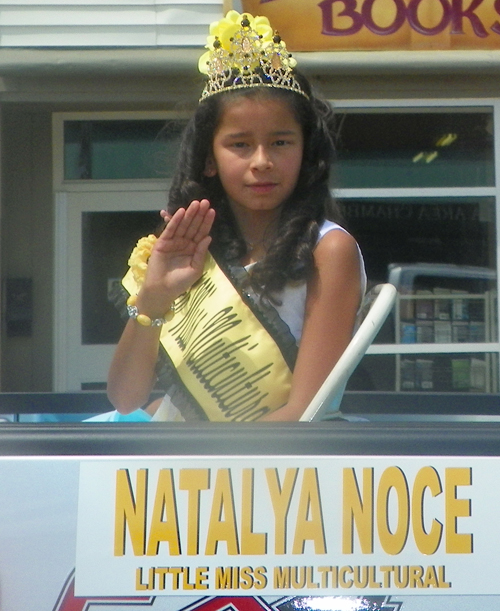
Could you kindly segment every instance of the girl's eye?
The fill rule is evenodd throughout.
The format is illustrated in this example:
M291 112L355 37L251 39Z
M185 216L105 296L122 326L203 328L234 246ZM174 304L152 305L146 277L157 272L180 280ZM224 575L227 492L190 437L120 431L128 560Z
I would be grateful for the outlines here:
M289 142L289 141L281 139L282 140L276 140L274 144L279 147L287 145Z
M244 148L246 145L246 143L244 142L234 142L232 145L233 148Z

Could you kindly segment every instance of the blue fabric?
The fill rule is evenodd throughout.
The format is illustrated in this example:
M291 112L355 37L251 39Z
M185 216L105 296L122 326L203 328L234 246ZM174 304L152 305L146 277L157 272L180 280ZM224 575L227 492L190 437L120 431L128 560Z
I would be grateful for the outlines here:
M128 414L121 414L115 410L97 415L87 419L83 422L151 422L151 416L142 409L138 409Z
M49 413L27 414L19 414L18 418L18 422L23 423L42 423L51 422L55 423L74 422L81 422L94 415L91 411L87 413Z

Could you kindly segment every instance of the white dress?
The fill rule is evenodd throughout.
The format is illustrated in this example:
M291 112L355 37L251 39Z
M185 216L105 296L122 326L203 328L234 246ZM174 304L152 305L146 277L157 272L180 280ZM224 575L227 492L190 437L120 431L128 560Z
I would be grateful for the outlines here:
M287 324L298 345L300 343L305 313L305 307L307 291L306 281L296 285L287 285L278 297L282 305L275 307L281 317ZM333 230L347 231L336 223L331 221L325 221L320 228L318 242L328 233ZM361 252L358 247L360 261L361 297L365 294L367 281L364 263Z
M300 343L305 313L305 307L307 292L307 286L305 280L299 284L293 285L287 285L284 289L277 297L281 304L275 307L278 312L280 317L288 326L298 345ZM164 399L153 417L153 421L182 421L183 418L179 411L172 402L169 396L165 395ZM333 230L347 231L336 223L331 221L324 221L319 232L318 242L328 233ZM360 293L362 297L366 290L366 273L363 258L358 245L360 268ZM343 389L337 397L331 407L333 411L337 410L343 395ZM251 265L245 269L251 269Z

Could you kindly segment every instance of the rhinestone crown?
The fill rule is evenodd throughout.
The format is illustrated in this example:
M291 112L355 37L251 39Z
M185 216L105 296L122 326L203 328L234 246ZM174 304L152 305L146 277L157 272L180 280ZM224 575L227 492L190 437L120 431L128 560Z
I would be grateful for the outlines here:
M266 17L254 17L248 13L241 15L235 11L230 11L221 21L211 24L207 45L208 50L199 60L199 70L209 77L201 96L200 101L219 92L252 87L275 87L294 91L308 98L293 73L296 62L287 49L286 45L277 32L273 32Z

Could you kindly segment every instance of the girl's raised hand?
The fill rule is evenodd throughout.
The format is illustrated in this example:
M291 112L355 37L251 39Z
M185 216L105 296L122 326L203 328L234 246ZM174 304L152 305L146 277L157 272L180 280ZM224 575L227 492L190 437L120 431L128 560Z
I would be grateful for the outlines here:
M208 200L192 201L187 209L181 208L170 217L166 211L161 211L161 216L168 223L156 242L149 260L145 281L138 296L138 302L139 310L144 312L151 316L163 316L170 306L173 300L190 288L194 282L200 278L203 270L205 258L211 239L209 235L213 223L215 212L210 206Z

